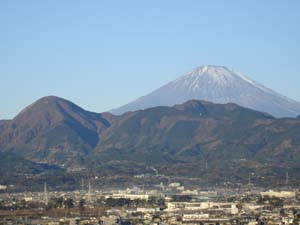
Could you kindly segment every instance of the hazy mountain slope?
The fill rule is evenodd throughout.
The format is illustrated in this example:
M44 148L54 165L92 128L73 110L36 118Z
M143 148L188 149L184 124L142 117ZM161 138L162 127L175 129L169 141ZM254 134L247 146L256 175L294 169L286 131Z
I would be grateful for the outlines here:
M125 114L120 120L105 131L102 140L93 152L93 157L96 161L113 162L117 161L122 169L122 161L126 166L144 162L145 166L153 166L158 169L160 173L178 176L206 177L212 182L219 182L226 176L235 181L245 181L251 171L259 181L266 184L266 180L261 180L269 178L269 182L283 182L285 175L285 171L289 170L296 179L300 178L296 172L300 167L300 121L296 119L276 119L268 115L233 104L215 104L207 102L193 100L173 107L156 107Z
M9 124L10 120L0 120L0 136L1 134L7 126Z
M171 106L182 103L189 100L194 99L209 101L216 103L235 103L242 106L260 111L269 113L275 116L282 117L290 116L294 117L300 114L300 103L285 97L253 81L248 78L225 67L217 66L204 66L196 68L191 72L169 83L147 95L117 109L112 110L112 113L117 114L121 114L128 111L133 111L158 106Z
M50 96L42 98L26 108L7 124L0 137L0 149L16 153L32 160L56 164L68 163L79 158L96 146L99 140L99 133L109 126L109 121L99 114L88 112L68 101L57 97Z
M0 179L6 176L6 180L10 175L16 176L21 175L19 176L23 176L26 174L39 174L45 172L58 170L62 170L57 167L53 166L49 166L45 164L39 164L25 159L15 154L10 153L8 152L2 153L4 152L0 152Z
M200 101L193 100L173 107L157 107L131 113L124 115L120 121L112 125L105 133L102 140L97 147L98 152L103 153L108 156L111 154L115 157L128 157L133 160L136 155L136 160L145 160L150 163L152 157L154 161L175 160L195 160L209 156L214 160L221 157L213 154L222 154L222 159L253 156L253 151L257 151L261 150L260 146L253 150L250 145L247 149L249 133L265 132L260 126L262 124L269 126L275 119L267 114L262 113L232 104L223 105ZM235 144L239 142L242 142L238 148ZM117 152L118 156L113 155ZM273 140L268 140L272 143Z
M0 120L0 129L2 127L10 121L11 120Z
M64 99L53 97L45 97L30 105L11 121L1 122L2 131L0 135L0 156L5 162L2 166L3 171L12 170L16 174L24 168L24 173L41 173L49 171L42 163L58 166L69 169L88 168L93 174L130 176L141 173L149 173L154 166L161 174L186 177L209 177L211 183L222 182L225 176L235 181L244 181L251 171L261 183L263 178L276 183L280 179L284 179L285 175L284 171L288 170L295 179L300 177L297 172L300 168L300 120L291 118L276 119L268 114L245 108L233 103L223 104L215 104L210 102L195 100L169 107L164 106L145 109L116 116L107 113L99 114L89 112ZM12 162L15 157L17 162L11 164L6 162Z

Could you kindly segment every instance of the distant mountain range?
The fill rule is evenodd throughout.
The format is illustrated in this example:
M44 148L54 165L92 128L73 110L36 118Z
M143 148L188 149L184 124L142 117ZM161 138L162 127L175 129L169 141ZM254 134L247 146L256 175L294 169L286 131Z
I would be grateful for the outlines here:
M155 168L160 175L199 178L210 184L223 183L225 178L235 182L248 183L248 177L251 173L256 182L263 185L284 183L285 172L289 171L291 183L299 184L300 154L300 120L295 118L285 118L277 119L266 113L260 112L231 103L223 104L216 104L204 101L192 100L170 107L161 106L127 113L120 116L115 116L109 113L93 113L85 110L67 100L52 96L40 99L26 108L12 120L0 121L0 157L6 163L0 163L0 183L10 182L13 178L13 174L33 174L64 173L68 176L74 171L91 171L102 176L122 175L131 177L138 174L149 172L149 168Z
M110 111L114 114L119 115L129 111L135 111L140 109L144 109L157 106L172 106L176 104L180 104L192 99L209 101L215 103L235 103L241 106L268 113L277 117L294 117L300 115L300 103L288 98L273 91L239 73L222 66L213 66L209 65L196 68L192 71L165 85L147 95L140 98L121 107Z

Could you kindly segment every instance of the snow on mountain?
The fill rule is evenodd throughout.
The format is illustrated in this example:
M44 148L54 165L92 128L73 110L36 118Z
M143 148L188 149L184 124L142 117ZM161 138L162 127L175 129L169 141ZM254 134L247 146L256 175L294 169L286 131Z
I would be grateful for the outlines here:
M222 66L214 66L210 65L196 68L190 72L163 86L149 94L138 99L119 108L112 110L111 112L118 115L126 112L158 106L170 106L181 103L193 99L209 101L216 103L235 103L242 106L271 114L278 117L294 117L300 114L300 103L279 94L239 73Z

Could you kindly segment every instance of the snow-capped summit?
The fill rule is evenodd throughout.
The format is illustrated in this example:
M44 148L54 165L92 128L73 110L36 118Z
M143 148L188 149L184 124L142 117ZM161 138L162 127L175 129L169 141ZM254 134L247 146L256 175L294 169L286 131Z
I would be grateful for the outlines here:
M201 67L197 67L191 72L175 80L174 82L185 82L185 84L191 84L193 87L195 84L197 88L199 83L200 79L205 79L205 77L211 82L215 82L221 85L226 83L233 79L234 76L232 74L226 67L218 66L205 66ZM195 80L191 83L191 79Z
M125 112L148 108L158 106L170 106L181 103L193 99L210 101L216 103L235 103L245 107L268 113L278 117L296 116L300 114L300 103L281 95L262 85L239 73L222 66L207 65L199 67L154 91L151 93L117 109L112 110L112 113L117 114L121 114Z
M176 79L175 81L171 82L172 83L179 83L183 82L183 83L191 88L198 88L202 86L199 84L203 84L208 83L208 84L215 83L215 85L223 86L227 86L231 83L242 81L249 83L258 88L268 92L271 92L271 90L263 86L243 75L239 73L229 69L225 66L221 66L207 65L208 66L203 66L195 68L195 69L188 73Z

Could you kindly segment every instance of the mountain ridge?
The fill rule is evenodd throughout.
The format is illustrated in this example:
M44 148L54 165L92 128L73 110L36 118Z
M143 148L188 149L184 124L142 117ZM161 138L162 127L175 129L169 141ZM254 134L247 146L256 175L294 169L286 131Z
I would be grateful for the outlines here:
M235 103L242 106L271 114L278 117L296 117L300 112L300 103L275 92L272 90L260 84L237 72L230 70L226 67L222 66L214 66L211 65L207 66L197 67L190 72L185 74L155 90L149 94L116 109L111 110L112 113L118 115L128 111L134 111L151 107L160 106L170 106L182 103L191 99L204 100L216 103Z
M6 128L1 132L0 141L0 146L5 149L10 149L14 152L17 152L23 156L31 157L37 161L42 160L45 154L53 154L53 163L64 155L66 156L79 155L92 149L97 143L99 139L99 131L110 125L109 122L100 114L88 112L71 102L64 99L53 96L47 96L38 100L24 109L12 120L5 124ZM66 151L59 151L62 147ZM67 150L68 147L72 150ZM28 152L33 153L28 155Z
M285 175L281 170L288 170L291 175L295 177L294 183L297 183L300 157L300 120L295 118L276 118L268 114L240 106L234 103L218 104L206 101L192 100L171 107L161 106L136 111L117 116L107 113L94 113L86 111L80 107L64 99L55 97L46 97L37 101L10 121L0 122L0 151L3 156L7 155L13 164L13 155L17 155L18 168L5 166L18 173L22 167L30 173L64 173L66 177L73 176L73 171L89 171L88 174L93 174L105 177L118 176L130 177L143 173L149 173L149 168L154 167L162 174L169 176L193 177L199 179L204 176L208 177L211 184L222 182L223 177L229 176L236 182L247 182L245 179L250 171L255 174L257 181L262 184L269 184L262 177L270 179L276 183L280 179L284 179ZM13 177L9 171L3 170L2 177ZM204 166L207 162L210 166L208 171Z

